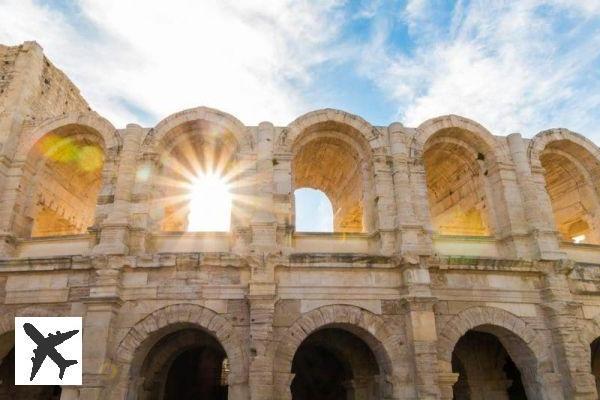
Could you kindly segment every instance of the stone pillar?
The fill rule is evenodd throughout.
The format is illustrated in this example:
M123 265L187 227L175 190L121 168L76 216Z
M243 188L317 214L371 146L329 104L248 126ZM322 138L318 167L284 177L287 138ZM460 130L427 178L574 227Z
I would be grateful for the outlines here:
M97 254L127 254L129 250L128 244L130 225L129 219L132 191L135 182L137 169L137 156L144 131L139 125L133 124L128 124L126 129L123 133L123 146L120 155L116 185L114 193L114 200L112 209L105 221L101 224L100 239L99 244L94 248L93 252Z
M519 132L508 135L507 140L515 168L517 181L522 195L526 219L532 236L531 241L535 247L532 252L531 256L535 258L550 259L557 259L565 257L560 251L556 233L555 231L547 229L548 223L547 219L552 217L552 210L548 201L540 201L537 194L539 193L535 186L527 156L525 144Z
M395 246L396 226L396 205L394 195L394 185L392 173L386 155L376 155L374 162L374 172L375 186L378 227L380 245L378 251L382 255L390 255L394 254L396 250Z
M164 215L164 209L159 203L156 198L155 187L154 183L159 179L160 170L159 163L159 155L155 153L145 153L137 158L137 168L135 181L131 195L131 204L138 203L139 211L139 220L136 224L136 228L140 228L144 232L140 236L138 245L138 252L142 254L151 252L149 240L151 234L160 229L160 224Z
M404 281L408 290L408 295L404 298L405 326L407 337L407 344L411 347L413 359L415 387L418 399L422 400L427 399L440 399L440 389L437 384L438 378L437 335L434 308L436 300L431 294L429 270L422 264L413 264L406 262L401 267Z
M417 218L415 207L421 201L425 201L427 216L429 218L427 191L426 184L424 180L424 171L421 167L419 179L411 182L411 172L416 172L411 170L409 164L409 151L405 141L408 135L403 131L403 127L400 123L396 122L391 124L388 129L390 137L392 161L392 174L397 218L398 240L397 249L400 254L430 254L430 240L427 244L422 242L424 227ZM411 183L419 186L424 185L424 187L411 187ZM414 193L422 194L417 198Z
M16 238L24 236L27 229L31 229L31 226L25 226L28 200L26 194L31 188L31 183L26 179L30 174L26 161L13 161L7 175L4 180L4 184L0 197L0 257L11 257L15 255L16 247Z
M276 286L274 278L274 255L277 251L276 231L277 224L273 209L273 149L274 127L270 122L261 122L258 127L255 191L254 195L257 200L254 209L251 222L252 239L251 250L251 276L249 286L248 298L250 309L250 344L251 348L249 378L251 400L269 400L273 398L273 359L268 353L268 349L273 340L273 321L276 291Z
M294 198L291 175L292 156L288 153L280 153L274 155L273 180L273 202L274 212L278 227L278 244L286 251L291 248L293 231L292 226L296 223L292 215L295 215L294 204Z
M124 261L123 257L116 256L94 256L92 259L93 277L88 298L84 300L86 307L83 324L83 386L79 387L79 400L103 400L102 393L107 383L111 381L113 368L109 355L109 344L113 330L113 324L122 302L120 295L121 268Z
M553 342L553 348L557 362L558 370L562 380L562 385L565 391L565 398L572 399L582 399L589 400L597 398L595 379L591 372L591 365L589 357L589 349L583 347L589 345L581 342L579 332L583 329L576 315L583 315L582 304L574 301L571 295L567 274L572 270L572 263L564 261L556 261L552 262L539 262L540 267L545 271L542 292L542 302L551 333Z
M252 241L253 247L259 246L262 249L269 249L276 246L276 220L274 212L273 191L273 149L274 127L270 122L261 122L258 127L258 135L256 167L255 192L256 203L254 207L251 224L253 240Z

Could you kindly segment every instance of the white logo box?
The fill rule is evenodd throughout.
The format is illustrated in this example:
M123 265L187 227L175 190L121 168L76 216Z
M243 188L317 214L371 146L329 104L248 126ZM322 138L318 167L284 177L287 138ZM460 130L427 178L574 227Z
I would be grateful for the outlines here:
M15 385L69 385L73 386L82 384L82 317L15 317ZM42 362L34 378L30 380L34 364L31 358L37 358L36 365L43 358ZM62 365L64 371L62 380L59 376L62 370L57 363ZM29 336L35 337L36 342Z

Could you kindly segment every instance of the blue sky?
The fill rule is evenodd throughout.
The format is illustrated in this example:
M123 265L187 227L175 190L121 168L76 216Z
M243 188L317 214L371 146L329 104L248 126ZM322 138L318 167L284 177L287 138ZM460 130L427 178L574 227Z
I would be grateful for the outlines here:
M52 61L70 76L94 109L120 127L131 121L150 126L175 111L200 105L214 107L233 114L247 125L266 120L283 126L305 112L322 107L338 108L360 115L374 125L387 125L396 120L413 127L434 116L453 113L472 118L496 134L520 132L527 138L547 128L564 127L581 133L600 144L600 0L447 1L443 0L375 1L218 0L210 1L174 0L167 1L89 0L70 1L0 0L0 43L15 44L34 39L41 44Z

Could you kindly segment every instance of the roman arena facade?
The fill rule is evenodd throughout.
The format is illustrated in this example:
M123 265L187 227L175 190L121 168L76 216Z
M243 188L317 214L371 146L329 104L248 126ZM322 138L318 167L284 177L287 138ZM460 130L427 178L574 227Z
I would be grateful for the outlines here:
M119 128L90 109L74 84L46 58L36 42L13 47L0 46L0 321L0 399L233 399L237 400L512 399L597 399L600 385L600 148L583 136L563 128L545 130L527 140L518 133L496 135L475 121L456 115L441 116L409 128L397 122L377 127L358 116L334 109L312 110L283 127L267 122L248 127L233 116L204 106L173 113L151 128L132 124ZM74 387L19 387L12 385L14 316L83 316L84 325L83 386ZM232 196L230 229L222 232L193 232L188 229L190 205L186 198L183 170L211 155L230 179ZM334 233L296 232L294 191L301 188L320 189L332 203Z

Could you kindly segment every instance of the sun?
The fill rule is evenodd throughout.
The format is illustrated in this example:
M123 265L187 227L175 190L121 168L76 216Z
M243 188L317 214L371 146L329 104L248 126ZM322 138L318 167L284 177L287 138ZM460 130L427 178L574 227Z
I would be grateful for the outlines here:
M193 232L211 232L230 231L232 197L229 186L224 178L216 173L204 173L198 175L191 184L188 220L188 231Z

